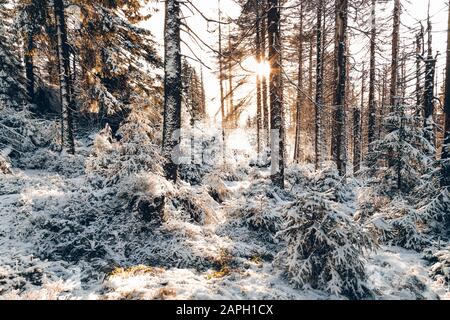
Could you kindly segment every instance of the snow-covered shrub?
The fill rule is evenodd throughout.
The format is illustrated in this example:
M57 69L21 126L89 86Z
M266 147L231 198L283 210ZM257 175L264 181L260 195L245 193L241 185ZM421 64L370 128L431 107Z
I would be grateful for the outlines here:
M208 165L204 164L181 164L179 167L179 175L182 180L191 184L192 185L200 185L205 175L211 172L211 168Z
M10 174L12 173L10 161L8 159L8 155L10 151L9 149L3 149L5 150L0 150L0 174Z
M285 169L285 180L291 187L292 192L300 192L306 188L311 187L313 181L316 173L315 169L313 165L304 165L292 164Z
M447 187L437 189L434 193L432 188L428 190L430 190L428 195L424 196L420 204L421 206L419 210L421 211L428 224L432 230L447 237L450 235L450 189Z
M264 168L268 168L271 166L270 157L270 150L266 149L265 149L261 151L259 155L255 155L255 158L251 159L249 163L250 167Z
M366 277L364 255L374 247L374 242L369 235L346 211L341 204L332 201L328 195L313 190L299 195L295 201L285 206L284 211L284 223L282 229L276 236L285 241L285 247L276 257L275 264L280 267L295 286L302 288L311 287L315 289L324 290L332 294L345 296L353 299L362 297L370 293L365 284Z
M219 177L224 181L235 182L245 180L250 171L248 166L236 165L238 164L225 163L227 164L223 164L216 166L214 170L209 174L214 175L215 175Z
M426 228L423 217L420 211L415 208L404 200L400 198L398 199L394 199L388 206L384 208L377 214L372 217L371 222L375 230L379 235L382 242L403 247L409 249L420 250L430 243L429 237L425 234Z
M161 223L164 218L164 208L166 200L166 194L173 191L173 186L165 179L155 174L146 172L138 172L122 179L117 186L117 197L123 201L123 208L126 210L137 213L144 221L151 222L151 221Z
M360 187L356 201L357 203L357 207L354 219L364 224L368 222L373 216L379 212L389 204L391 200L387 196L378 194L375 188L370 186L363 186L365 187Z
M443 283L450 284L450 247L442 249L435 252L428 259L431 260L435 263L431 267L429 272L431 277L438 282Z
M63 153L45 148L41 148L33 152L24 153L20 158L16 159L15 163L18 167L35 170L45 170L51 172L56 172L69 177L79 176L85 173L85 157L80 154L70 155L72 154Z
M99 186L110 186L116 184L121 179L135 173L143 171L157 173L162 173L162 159L160 153L159 146L156 144L155 131L152 127L150 121L146 119L145 115L136 111L131 113L130 115L120 128L117 134L121 139L117 142L111 135L111 130L108 125L103 129L95 139L92 154L87 161L86 169L92 183Z
M206 190L202 189L195 191L188 187L181 187L179 190L169 195L170 204L169 215L174 219L186 220L186 221L202 225L206 224L217 223L218 220L216 214L213 209L215 202Z
M259 179L252 182L246 190L242 193L241 198L236 201L232 201L228 207L228 210L232 216L236 218L241 223L251 230L256 231L259 236L266 241L274 242L276 233L280 230L281 220L281 216L279 208L287 194L273 189L273 185L266 179Z
M244 218L249 227L253 228L256 230L262 230L267 231L272 234L275 234L279 230L280 222L280 215L276 212L275 208L271 207L269 197L262 195L261 196L257 196L250 200L244 210Z
M369 184L378 186L380 194L384 194L393 197L399 192L407 194L414 190L416 186L420 185L422 177L432 168L433 162L432 155L436 154L434 147L430 144L426 138L426 133L422 126L416 125L420 121L412 110L410 106L400 104L392 113L386 117L384 125L385 129L388 133L381 139L376 141L372 144L372 151L367 154L365 166L364 176L369 179Z
M0 147L8 146L11 148L13 158L18 157L22 154L28 152L32 152L41 147L50 148L53 150L59 150L59 130L56 122L37 118L25 107L21 110L17 110L7 107L0 107Z
M313 181L314 190L322 192L333 193L332 200L342 203L344 203L354 198L353 189L349 183L347 183L346 179L341 177L334 162L329 162L323 165L325 166L314 176Z
M203 180L203 185L205 185L211 197L219 203L223 203L230 195L230 192L224 182L219 176L214 173L210 173L205 176Z

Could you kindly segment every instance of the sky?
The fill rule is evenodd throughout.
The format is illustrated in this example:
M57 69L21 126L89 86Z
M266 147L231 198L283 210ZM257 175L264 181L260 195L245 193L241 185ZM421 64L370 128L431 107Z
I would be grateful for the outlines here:
M215 54L203 44L200 48L186 33L182 33L182 38L190 47L206 66L203 66L199 63L189 59L189 62L198 69L203 68L205 87L205 91L207 99L208 111L211 117L214 117L220 108L219 85L217 74L217 68ZM217 27L217 23L208 23L195 11L193 15L189 10L184 10L185 17L190 28L210 46L217 49L217 33L215 33ZM158 13L152 16L147 22L145 26L151 30L155 37L156 42L161 44L161 53L163 52L164 34L164 3L160 1ZM196 7L200 9L206 17L217 20L218 18L218 0L192 0ZM240 7L232 0L220 0L220 5L223 17L222 20L227 17L236 18L240 15ZM182 44L182 54L195 58L186 45ZM207 67L212 68L209 71ZM220 122L220 114L218 118Z
M208 107L208 111L211 117L215 116L220 107L219 89L219 85L215 55L205 46L199 47L188 35L184 33L181 38L194 50L196 54L206 66L209 66L212 70L203 67ZM448 0L430 0L430 14L432 19L433 29L433 50L441 52L438 57L437 70L438 80L440 84L443 80L443 73L445 66L447 30L448 4ZM425 27L429 0L401 0L403 8L401 18L402 23L401 36L402 41L409 43L414 37L414 32L418 27L418 21L422 21ZM184 11L189 27L210 46L217 48L217 33L213 33L217 28L217 23L208 23L196 12ZM155 14L145 23L145 27L151 30L160 46L159 50L163 55L164 27L164 4L161 0L158 5L159 12ZM218 0L191 0L202 11L204 15L212 19L218 19ZM220 0L222 15L228 17L235 18L239 16L240 10L239 6L232 0ZM193 57L189 49L183 43L182 48L183 54ZM358 51L358 43L355 43L350 45L352 53ZM200 70L200 63L191 60L190 62ZM390 50L387 52L381 52L382 56L389 58L390 54ZM385 13L381 12L379 15L390 14L391 10L387 8ZM391 26L389 25L384 27L390 30Z

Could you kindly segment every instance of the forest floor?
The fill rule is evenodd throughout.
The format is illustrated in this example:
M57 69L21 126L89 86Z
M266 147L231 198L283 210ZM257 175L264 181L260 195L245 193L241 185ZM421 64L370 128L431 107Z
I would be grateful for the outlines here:
M37 170L15 170L15 175L7 177L9 190L1 189L0 196L0 298L5 299L23 298L28 299L324 299L333 298L322 292L311 290L298 290L292 287L269 262L256 256L250 258L244 254L234 266L223 265L221 269L196 270L195 268L165 268L140 265L126 268L118 268L88 285L82 283L80 273L84 271L82 266L64 261L39 260L35 253L37 244L26 234L27 230L24 226L30 211L23 210L32 205L34 214L47 214L49 207L60 207L67 199L67 194L77 192L85 183L84 176L68 178L55 173ZM382 247L378 252L371 255L368 262L369 285L375 293L378 299L450 299L448 291L428 277L428 266L419 253L395 247ZM224 228L228 220L224 207L226 202L215 208L218 218L217 222L208 226L197 235L189 245L196 248L220 247L219 255L223 254L223 248L234 246L237 252L253 251L255 246L261 245L237 224L231 224ZM248 181L228 182L227 187L232 193L231 199L241 196L249 185Z

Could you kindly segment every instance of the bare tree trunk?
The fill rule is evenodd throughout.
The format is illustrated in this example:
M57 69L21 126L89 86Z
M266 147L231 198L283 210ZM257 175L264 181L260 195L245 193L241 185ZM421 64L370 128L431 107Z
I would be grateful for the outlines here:
M295 129L294 159L294 163L295 162L299 163L301 159L301 131L302 111L303 113L302 107L304 102L304 98L303 93L299 90L297 90L296 110ZM298 51L298 82L297 84L299 89L303 89L303 26L303 1L300 5L300 21L298 43L299 48Z
M222 43L222 27L220 22L221 20L221 5L220 0L218 0L218 9L219 25L218 29L219 35L219 51L218 49L219 55L219 71L220 93L220 103L222 122L222 157L223 163L226 163L226 147L225 134L226 118L224 100L225 99L224 94L223 79L224 81L223 66Z
M347 60L346 53L347 21L348 0L336 0L335 54L335 79L336 83L335 92L335 99L333 117L334 122L333 127L332 151L334 160L341 176L346 174L347 151L346 148L346 119L345 106L346 78L347 74L346 69Z
M369 152L372 151L371 144L375 141L376 119L376 112L375 89L375 83L376 63L375 59L376 49L376 11L376 0L372 0L371 18L371 29L370 52L370 63L369 86L369 113L367 133L368 133L368 142Z
M423 47L423 43L424 33L422 25L421 27L421 31L417 34L416 39L416 105L417 103L416 110L416 115L419 119L420 118L423 108L422 109L423 99L423 89L421 83L421 75L422 71L421 62L421 58L424 53L422 47Z
M397 103L398 89L398 69L399 41L400 19L400 15L401 5L400 0L395 0L394 4L393 21L392 51L391 72L390 97L390 102L392 112L394 110Z
M228 65L227 63L228 68L228 72L229 94L228 96L229 100L229 111L233 116L233 126L235 126L237 121L235 117L234 95L233 84L233 79L232 64L231 55L228 57ZM229 55L231 54L232 50L231 35L231 28L229 24L228 37L228 51Z
M201 106L202 114L205 114L206 112L206 101L205 88L204 83L203 68L201 67L201 102Z
M307 129L307 133L306 135L307 139L307 143L313 143L315 140L315 118L311 118L315 116L315 105L312 99L313 96L314 84L313 70L314 66L313 61L315 42L314 34L312 32L309 40L310 40L308 63L308 95L311 99L308 100L308 114L311 115L310 121L305 124L305 129Z
M257 115L256 119L257 137L257 154L259 155L261 152L261 140L262 112L262 109L261 74L257 73L256 83L257 99ZM260 13L260 9L257 2L255 5L256 15L256 44L255 42L256 48L256 60L259 65L261 62L261 28Z
M450 10L449 8L448 19L447 46L446 69L445 89L444 108L445 127L444 132L444 144L441 157L442 165L441 185L444 187L450 187ZM450 0L449 5L450 7Z
M34 35L32 31L29 31L27 39L26 44L24 59L27 83L26 84L28 98L30 102L34 102L35 98L35 86L34 63L34 58L33 56L35 47L34 42Z
M382 79L382 91L381 98L380 115L379 120L380 118L378 137L380 140L383 135L384 129L383 119L384 119L386 105L388 98L387 100L387 95L388 91L387 84L388 71L386 67L385 67L383 72Z
M362 74L361 93L361 107L356 106L354 107L353 124L353 170L354 174L360 170L361 157L362 137L362 127L361 110L363 110L364 103L365 83L365 71L363 66Z
M191 71L189 77L189 84L190 88L189 89L189 93L190 107L188 106L189 107L191 111L190 124L191 128L190 137L190 142L191 160L191 164L195 164L195 128L196 112L198 112L199 111L195 108L196 106L196 99L194 95L199 91L196 91L197 88L195 83L196 79L195 75L193 71Z
M431 33L432 29L429 13L428 14L428 24L427 28L428 38L428 49L425 67L425 74L424 107L424 125L426 137L430 144L434 146L435 145L434 132L434 122L433 118L434 114L434 88L435 66L436 61L433 56L432 47L432 37Z
M164 83L164 113L163 136L163 153L166 162L164 167L166 178L176 182L178 177L178 164L174 158L177 148L180 143L181 115L182 86L181 73L180 31L180 4L179 0L166 0L165 13L165 55L164 68L165 72Z
M273 183L280 188L284 188L284 132L282 96L281 55L280 30L280 11L279 0L269 0L268 23L269 57L269 61L271 69L269 84L270 84L271 130L271 178Z
M75 148L73 132L73 114L74 108L73 97L71 96L72 90L72 84L70 74L70 49L67 37L67 32L63 0L54 0L54 11L56 23L58 45L57 45L59 69L60 91L62 121L61 122L61 128L62 150L71 154L75 154Z
M316 86L315 109L315 167L317 171L320 167L323 160L323 130L322 126L323 106L324 101L323 100L323 41L322 24L323 8L324 4L323 0L319 0L317 9L316 40L316 53L317 57L316 68Z
M268 102L268 87L267 78L265 74L263 74L261 83L262 87L262 97L263 119L263 125L265 136L265 146L268 147L270 146L270 114ZM262 61L266 61L266 46L267 24L267 19L265 11L266 6L263 6L264 10L264 15L262 16L261 27L261 57Z

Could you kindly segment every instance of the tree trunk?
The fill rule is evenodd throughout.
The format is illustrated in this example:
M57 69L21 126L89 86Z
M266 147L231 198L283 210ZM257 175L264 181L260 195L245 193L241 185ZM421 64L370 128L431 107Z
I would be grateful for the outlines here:
M26 85L28 98L30 102L34 102L35 98L35 86L34 65L34 61L33 56L35 47L34 42L34 34L31 30L28 34L28 36L25 51L24 59L26 75L27 84Z
M206 100L205 89L204 82L203 69L201 66L201 84L200 82L201 88L201 107L202 115L206 114Z
M421 60L423 53L422 46L423 48L423 39L424 35L423 28L421 25L421 31L417 34L416 39L416 106L416 117L421 118L423 106L422 108L423 100L423 92L421 82L421 72L422 74Z
M385 67L382 76L382 85L381 102L380 111L379 109L380 118L379 116L380 121L378 129L378 140L379 138L380 140L383 135L384 131L384 125L383 121L384 121L385 110L387 102L387 92L388 94L387 82L388 72L387 67Z
M372 19L371 23L372 25L371 29L370 60L369 88L369 113L367 133L368 133L368 142L369 152L372 151L372 144L375 140L376 120L376 112L375 89L375 81L376 65L375 61L376 47L376 0L372 0L372 4L371 15Z
M391 72L390 97L390 102L392 112L394 110L397 103L398 89L398 70L399 40L400 18L400 13L401 7L400 0L395 0L394 4L393 21L392 51Z
M364 103L365 83L365 71L363 66L362 74L361 93L361 107L356 106L354 107L353 122L353 170L354 174L360 170L361 157L362 137L362 127L361 110L363 110Z
M265 74L263 74L261 83L262 87L262 97L263 119L263 124L265 139L265 147L270 147L270 115L268 101L268 87L267 78ZM266 46L267 24L267 19L265 11L266 6L262 6L264 11L264 15L262 16L261 27L261 57L262 61L266 61Z
M167 180L168 179L176 182L178 177L178 162L176 158L179 152L181 121L181 109L182 91L181 68L180 35L180 5L179 0L167 0L165 8L165 52L164 69L165 73L164 82L164 113L163 136L163 155L166 162L164 167Z
M425 66L425 74L424 107L424 122L425 134L427 139L429 143L433 146L435 145L434 134L434 122L433 118L434 114L434 88L435 66L436 61L433 56L432 49L432 45L431 24L429 14L428 15L428 25L427 29L428 37L428 51Z
M219 25L218 29L219 35L219 51L218 49L219 57L219 71L220 93L220 103L222 122L222 158L224 165L226 162L226 155L225 134L226 118L224 100L225 99L223 82L224 78L223 64L222 43L222 26L220 22L221 20L221 7L220 0L218 0L218 9Z
M446 69L445 89L444 108L445 127L444 132L444 143L441 160L442 160L442 166L441 185L444 187L450 187L450 10L449 8L448 19L447 46ZM450 0L449 5L450 7Z
M269 61L271 69L269 84L270 84L271 130L271 178L273 183L280 188L284 188L284 132L282 96L282 89L281 85L282 81L281 70L281 54L280 31L280 13L279 0L269 0L268 23L269 57Z
M346 175L346 163L347 159L346 140L346 115L345 111L346 83L346 78L347 74L346 69L347 60L346 53L347 19L348 0L336 0L336 16L335 39L335 81L336 81L333 118L334 122L333 126L332 145L332 149L333 159L341 176Z
M66 23L63 0L54 0L54 10L57 32L57 43L58 41L57 49L58 53L59 75L60 86L61 112L62 117L61 126L61 130L62 150L71 154L75 154L75 149L73 131L73 117L74 105L73 97L71 96L72 90L72 84L70 74L70 48L68 44Z
M317 57L316 68L316 86L315 109L315 167L317 171L320 167L323 160L322 156L323 148L323 130L322 126L323 106L323 51L323 40L322 25L323 7L324 3L323 0L319 0L317 9L316 40L316 53Z
M229 24L228 37L228 62L227 66L228 72L229 94L228 96L229 102L229 111L233 116L232 115L233 126L236 126L237 118L236 120L234 101L233 81L232 62L231 56L232 50L231 35L231 31L230 26Z
M256 120L257 136L257 154L260 155L261 151L261 141L262 111L262 105L261 76L258 72L256 76L257 107L257 116ZM256 37L255 41L256 49L256 60L259 65L261 62L261 30L260 9L257 2L255 5L256 15Z
M299 163L301 159L301 130L302 112L303 112L302 108L304 100L304 94L299 90L303 88L303 25L303 1L300 5L300 21L298 43L298 79L297 85L299 89L297 92L296 108L295 131L294 157L294 162Z

